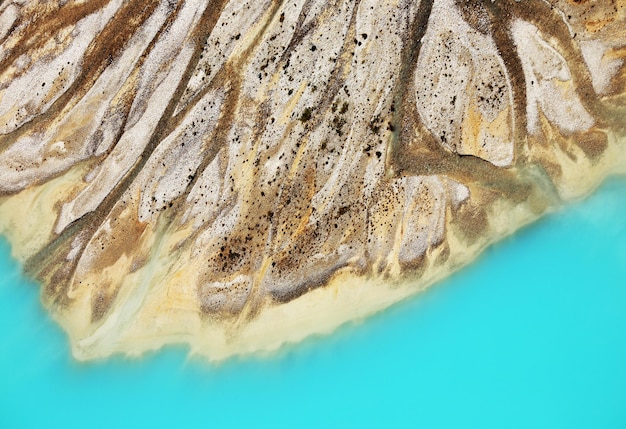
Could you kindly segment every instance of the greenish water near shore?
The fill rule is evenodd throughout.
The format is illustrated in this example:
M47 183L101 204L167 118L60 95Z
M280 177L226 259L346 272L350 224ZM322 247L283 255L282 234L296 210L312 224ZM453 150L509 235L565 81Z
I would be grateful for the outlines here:
M209 427L389 427L460 428L626 428L626 178L611 179L590 198L555 213L487 250L474 264L415 298L363 322L345 327L331 336L313 339L274 356L229 361L215 367L186 357L186 350L173 348L135 360L116 358L103 362L81 364L72 360L64 333L49 318L40 306L38 287L20 275L20 268L10 258L6 240L0 243L0 428Z

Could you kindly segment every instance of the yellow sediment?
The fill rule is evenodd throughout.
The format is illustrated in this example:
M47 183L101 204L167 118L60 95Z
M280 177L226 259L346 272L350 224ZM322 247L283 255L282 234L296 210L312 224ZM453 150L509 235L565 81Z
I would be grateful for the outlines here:
M113 307L105 320L112 326L91 325L90 294L80 294L69 309L53 309L53 316L69 332L74 356L81 360L104 358L114 353L137 355L170 344L190 344L192 353L217 361L236 355L273 351L291 343L296 343L310 336L328 334L348 322L365 318L415 294L473 260L487 245L509 234L538 217L528 204L515 205L503 199L494 201L488 209L489 232L470 248L456 236L454 225L447 225L447 243L451 254L444 264L434 263L434 257L427 257L424 262L427 267L419 279L396 281L376 277L365 277L347 269L338 272L326 286L309 292L290 302L278 305L266 302L263 309L247 323L235 324L230 320L225 321L202 318L195 291L201 269L188 252L171 252L187 231L170 235L154 249L149 263L126 277L128 261L119 261L125 268L117 271L112 267L103 274L112 282L119 280L122 284L120 295L135 289L131 285L144 284L140 305L127 306L121 305ZM30 188L14 197L0 202L0 230L12 242L14 256L19 260L41 247L53 229L56 213L52 202L64 201L68 184L75 183L84 170L76 168L42 186ZM626 174L626 139L610 134L607 152L594 167L583 168L585 175L563 156L564 181L573 185L560 190L570 197L580 197L592 191L609 172ZM119 329L119 334L112 337L104 334L107 329Z
M235 355L267 353L314 335L328 334L348 322L361 320L419 292L473 260L487 245L513 232L538 217L528 204L515 205L503 199L492 203L488 209L489 232L471 247L457 237L454 225L447 224L447 243L451 254L444 264L434 263L434 257L427 257L424 262L427 267L419 279L394 281L380 277L365 277L347 269L338 272L325 287L319 288L287 303L277 305L267 302L259 313L247 323L235 324L230 320L225 321L202 318L194 289L201 269L188 252L170 252L181 235L172 235L155 248L150 263L122 279L126 269L115 272L109 269L105 275L114 282L116 275L122 283L121 294L134 289L130 285L145 283L140 306L115 306L107 316L109 327L92 326L87 293L78 298L69 310L53 309L53 316L69 332L74 356L80 360L104 358L116 352L136 356L169 344L189 344L192 353L216 362ZM34 233L23 225L15 228L6 219L11 210L18 210L12 218L30 212L34 223L50 232L53 226L53 209L31 208L36 197L54 198L63 186L73 181L65 176L20 194L20 204L11 199L0 205L1 231L7 235L17 257L26 254L33 244L27 244ZM593 168L585 169L588 173L575 176L575 167L565 168L569 183L576 183L568 191L571 196L583 196L599 184L608 172L626 173L626 159L625 140L618 142L615 135L610 135L606 156ZM102 334L113 327L120 332L114 338ZM67 175L78 175L81 171L75 170Z
M28 188L16 195L0 199L0 234L5 235L12 246L12 256L20 262L24 262L27 257L34 254L50 241L58 215L58 206L68 200L85 185L81 178L88 169L87 164L79 164L71 169L66 173L41 185Z
M75 357L82 360L104 358L113 353L123 353L136 356L167 344L189 343L193 354L217 361L236 355L274 351L287 344L296 343L310 336L328 334L348 322L365 318L415 294L454 271L474 258L487 243L487 239L469 247L459 241L451 228L448 237L450 256L445 264L434 264L432 258L425 260L428 267L419 280L393 281L379 277L363 277L348 269L338 272L326 287L319 288L285 304L276 305L268 302L255 318L234 328L231 321L202 320L192 285L197 283L197 267L187 265L184 270L173 268L183 260L189 260L188 254L178 255L176 260L159 260L158 264L145 268L150 273L140 271L127 277L123 283L135 284L149 279L152 283L140 309L134 314L131 322L116 327L123 330L113 343L105 335L99 336L97 328L88 334L84 328L89 324L87 312L68 311L55 314L55 318L69 332ZM491 220L493 238L498 238L513 231L516 227L535 218L535 214L521 206L513 207L504 202L498 202L492 207ZM123 308L116 307L108 316L109 321L129 320L128 314L122 314Z

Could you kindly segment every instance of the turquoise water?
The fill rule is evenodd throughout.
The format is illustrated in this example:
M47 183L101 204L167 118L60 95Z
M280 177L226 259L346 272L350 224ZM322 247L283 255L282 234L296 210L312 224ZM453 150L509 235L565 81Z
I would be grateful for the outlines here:
M37 287L20 276L19 268L10 260L7 242L0 240L0 428L201 427L240 426L249 427L374 427L475 428L626 428L626 179L613 179L591 198L553 215L489 249L476 263L423 294L365 322L346 327L330 337L314 339L273 357L238 360L215 366L187 360L183 349L170 349L136 361L117 358L107 362L80 364L72 361L64 334L40 308Z

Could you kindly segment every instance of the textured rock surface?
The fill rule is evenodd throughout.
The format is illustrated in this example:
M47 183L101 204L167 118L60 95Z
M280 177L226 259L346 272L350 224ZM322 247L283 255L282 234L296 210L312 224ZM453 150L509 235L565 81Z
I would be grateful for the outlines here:
M170 342L185 342L212 358L273 348L387 307L470 260L486 245L565 200L587 193L611 170L624 166L626 111L626 9L625 1L453 0L408 1L338 0L250 1L92 0L88 1L17 1L0 3L0 231L6 234L29 272L43 283L43 301L70 334L76 357L93 358L119 351L135 353Z

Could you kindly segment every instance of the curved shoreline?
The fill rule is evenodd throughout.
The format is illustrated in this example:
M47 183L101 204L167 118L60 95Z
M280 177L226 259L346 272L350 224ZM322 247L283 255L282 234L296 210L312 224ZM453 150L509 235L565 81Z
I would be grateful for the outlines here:
M216 362L236 356L271 353L299 342L311 336L327 335L343 325L364 319L420 292L468 265L488 247L547 214L537 215L522 206L493 209L500 217L491 217L490 225L499 225L496 235L490 238L484 237L482 242L469 249L461 245L454 245L455 239L454 234L447 236L452 250L445 264L436 266L426 261L429 267L419 279L396 280L367 278L345 270L334 276L327 286L319 288L287 303L278 305L267 304L257 317L239 327L230 322L204 320L197 314L190 317L189 313L147 313L138 321L136 330L130 329L114 343L103 343L93 342L97 335L82 338L75 336L89 321L66 318L63 314L53 313L53 317L69 335L74 357L81 361L106 358L118 353L136 357L169 345L183 344L189 346L191 354ZM584 189L579 189L577 200L588 197L605 179L594 182L590 181ZM617 161L612 174L626 175L626 162ZM607 155L614 160L618 158L618 151ZM150 328L140 325L143 319ZM152 316L154 321L145 321ZM626 150L622 154L626 161ZM595 179L603 176L599 173Z

